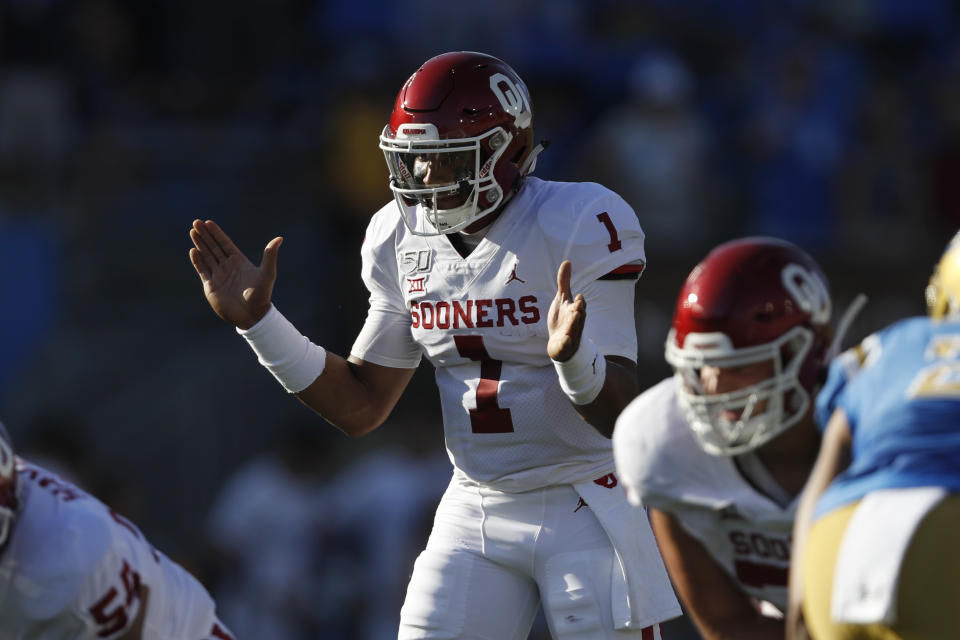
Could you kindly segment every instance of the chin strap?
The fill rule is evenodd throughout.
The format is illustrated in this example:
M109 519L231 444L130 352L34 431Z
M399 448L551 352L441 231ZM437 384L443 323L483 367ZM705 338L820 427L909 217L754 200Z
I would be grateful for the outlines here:
M550 145L550 140L542 140L530 153L519 168L519 175L522 177L534 171L536 164L537 156Z
M868 300L867 296L860 292L849 304L838 322L834 337L827 352L827 363L839 354L842 341L854 320Z

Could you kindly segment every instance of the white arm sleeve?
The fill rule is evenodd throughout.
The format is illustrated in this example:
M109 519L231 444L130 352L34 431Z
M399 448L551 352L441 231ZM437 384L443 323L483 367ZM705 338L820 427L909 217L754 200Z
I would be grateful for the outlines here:
M413 340L410 330L410 317L408 312L403 316L391 311L375 308L372 299L365 323L350 352L353 357L379 365L397 368L416 368L419 364L422 354L419 344Z
M634 301L636 280L595 280L576 293L582 293L585 299L587 312L583 336L593 340L600 352L606 356L622 356L636 363L638 349L634 311Z
M537 220L549 240L557 266L563 260L571 260L571 288L573 295L582 294L588 307L583 337L593 340L601 353L607 356L621 356L637 362L636 322L634 316L634 299L636 279L645 265L644 234L633 209L617 194L596 184L582 183L557 206L568 213L559 216L553 207L544 207ZM601 279L608 275L622 276L626 279Z
M363 281L370 294L366 321L350 352L352 357L383 366L398 368L416 368L419 364L422 353L421 347L413 338L411 331L411 316L403 298L398 281L399 271L397 266L393 233L384 223L382 215L376 215L369 224L361 252Z

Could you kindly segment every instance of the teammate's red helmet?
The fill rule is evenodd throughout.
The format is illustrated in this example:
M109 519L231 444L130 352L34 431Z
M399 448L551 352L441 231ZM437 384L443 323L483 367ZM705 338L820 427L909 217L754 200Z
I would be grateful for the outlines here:
M757 237L731 241L716 248L691 271L680 292L666 346L666 359L674 367L678 380L678 398L702 447L711 454L734 455L762 445L800 420L810 407L811 398L822 379L831 343L831 301L827 280L817 263L799 247L778 239ZM773 364L771 377L748 387L727 393L705 394L700 379L700 367L737 367L767 360Z
M0 422L0 549L4 548L9 538L18 507L17 486L17 473L14 453L11 440L3 424Z
M433 235L457 231L504 206L521 185L523 177L532 170L537 152L533 142L533 116L529 93L524 83L511 67L495 57L475 52L453 52L440 55L425 62L405 83L397 96L390 120L380 136L380 148L384 151L391 176L390 186L408 227L416 235ZM424 182L430 167L443 170L441 179Z

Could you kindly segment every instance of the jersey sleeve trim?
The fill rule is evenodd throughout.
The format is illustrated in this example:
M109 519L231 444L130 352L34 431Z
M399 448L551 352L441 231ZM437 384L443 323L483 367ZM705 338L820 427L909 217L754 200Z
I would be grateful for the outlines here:
M616 268L598 278L600 280L637 280L643 272L645 268L645 264L641 263L639 264L627 264Z
M589 283L602 279L618 278L622 274L641 269L646 261L644 249L644 234L634 211L622 198L612 191L594 183L565 183L554 188L547 200L541 203L538 221L550 245L551 257L558 266L564 259L572 262L571 290L578 292ZM636 273L630 273L628 277L636 278ZM615 274L610 278L603 278L608 274Z
M353 349L349 354L354 358L378 365L392 368L405 369L415 369L419 366L421 358L417 356L416 361L391 357L369 351L364 351Z

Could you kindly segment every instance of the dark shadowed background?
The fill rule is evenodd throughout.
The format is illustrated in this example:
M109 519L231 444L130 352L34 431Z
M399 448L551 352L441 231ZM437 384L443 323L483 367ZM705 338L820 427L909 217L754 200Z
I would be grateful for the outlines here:
M364 318L366 295L359 276L359 249L368 217L391 196L377 138L404 79L426 58L448 50L473 49L502 57L526 80L532 94L537 136L553 141L536 168L544 179L601 181L632 203L647 233L648 268L637 288L640 369L643 388L670 373L661 355L676 292L694 263L719 241L747 234L776 235L796 242L821 262L831 279L838 313L861 290L871 298L844 345L898 317L923 312L923 287L940 252L960 223L960 39L956 11L948 0L800 1L757 3L746 0L492 0L487 2L350 0L2 0L0 10L0 410L22 454L61 471L137 522L153 543L196 573L213 590L224 618L242 638L393 638L405 581L449 471L431 370L426 362L386 426L353 442L305 410L262 370L242 340L209 310L187 256L191 220L213 217L255 261L270 237L284 235L275 303L305 334L337 353L346 354Z

